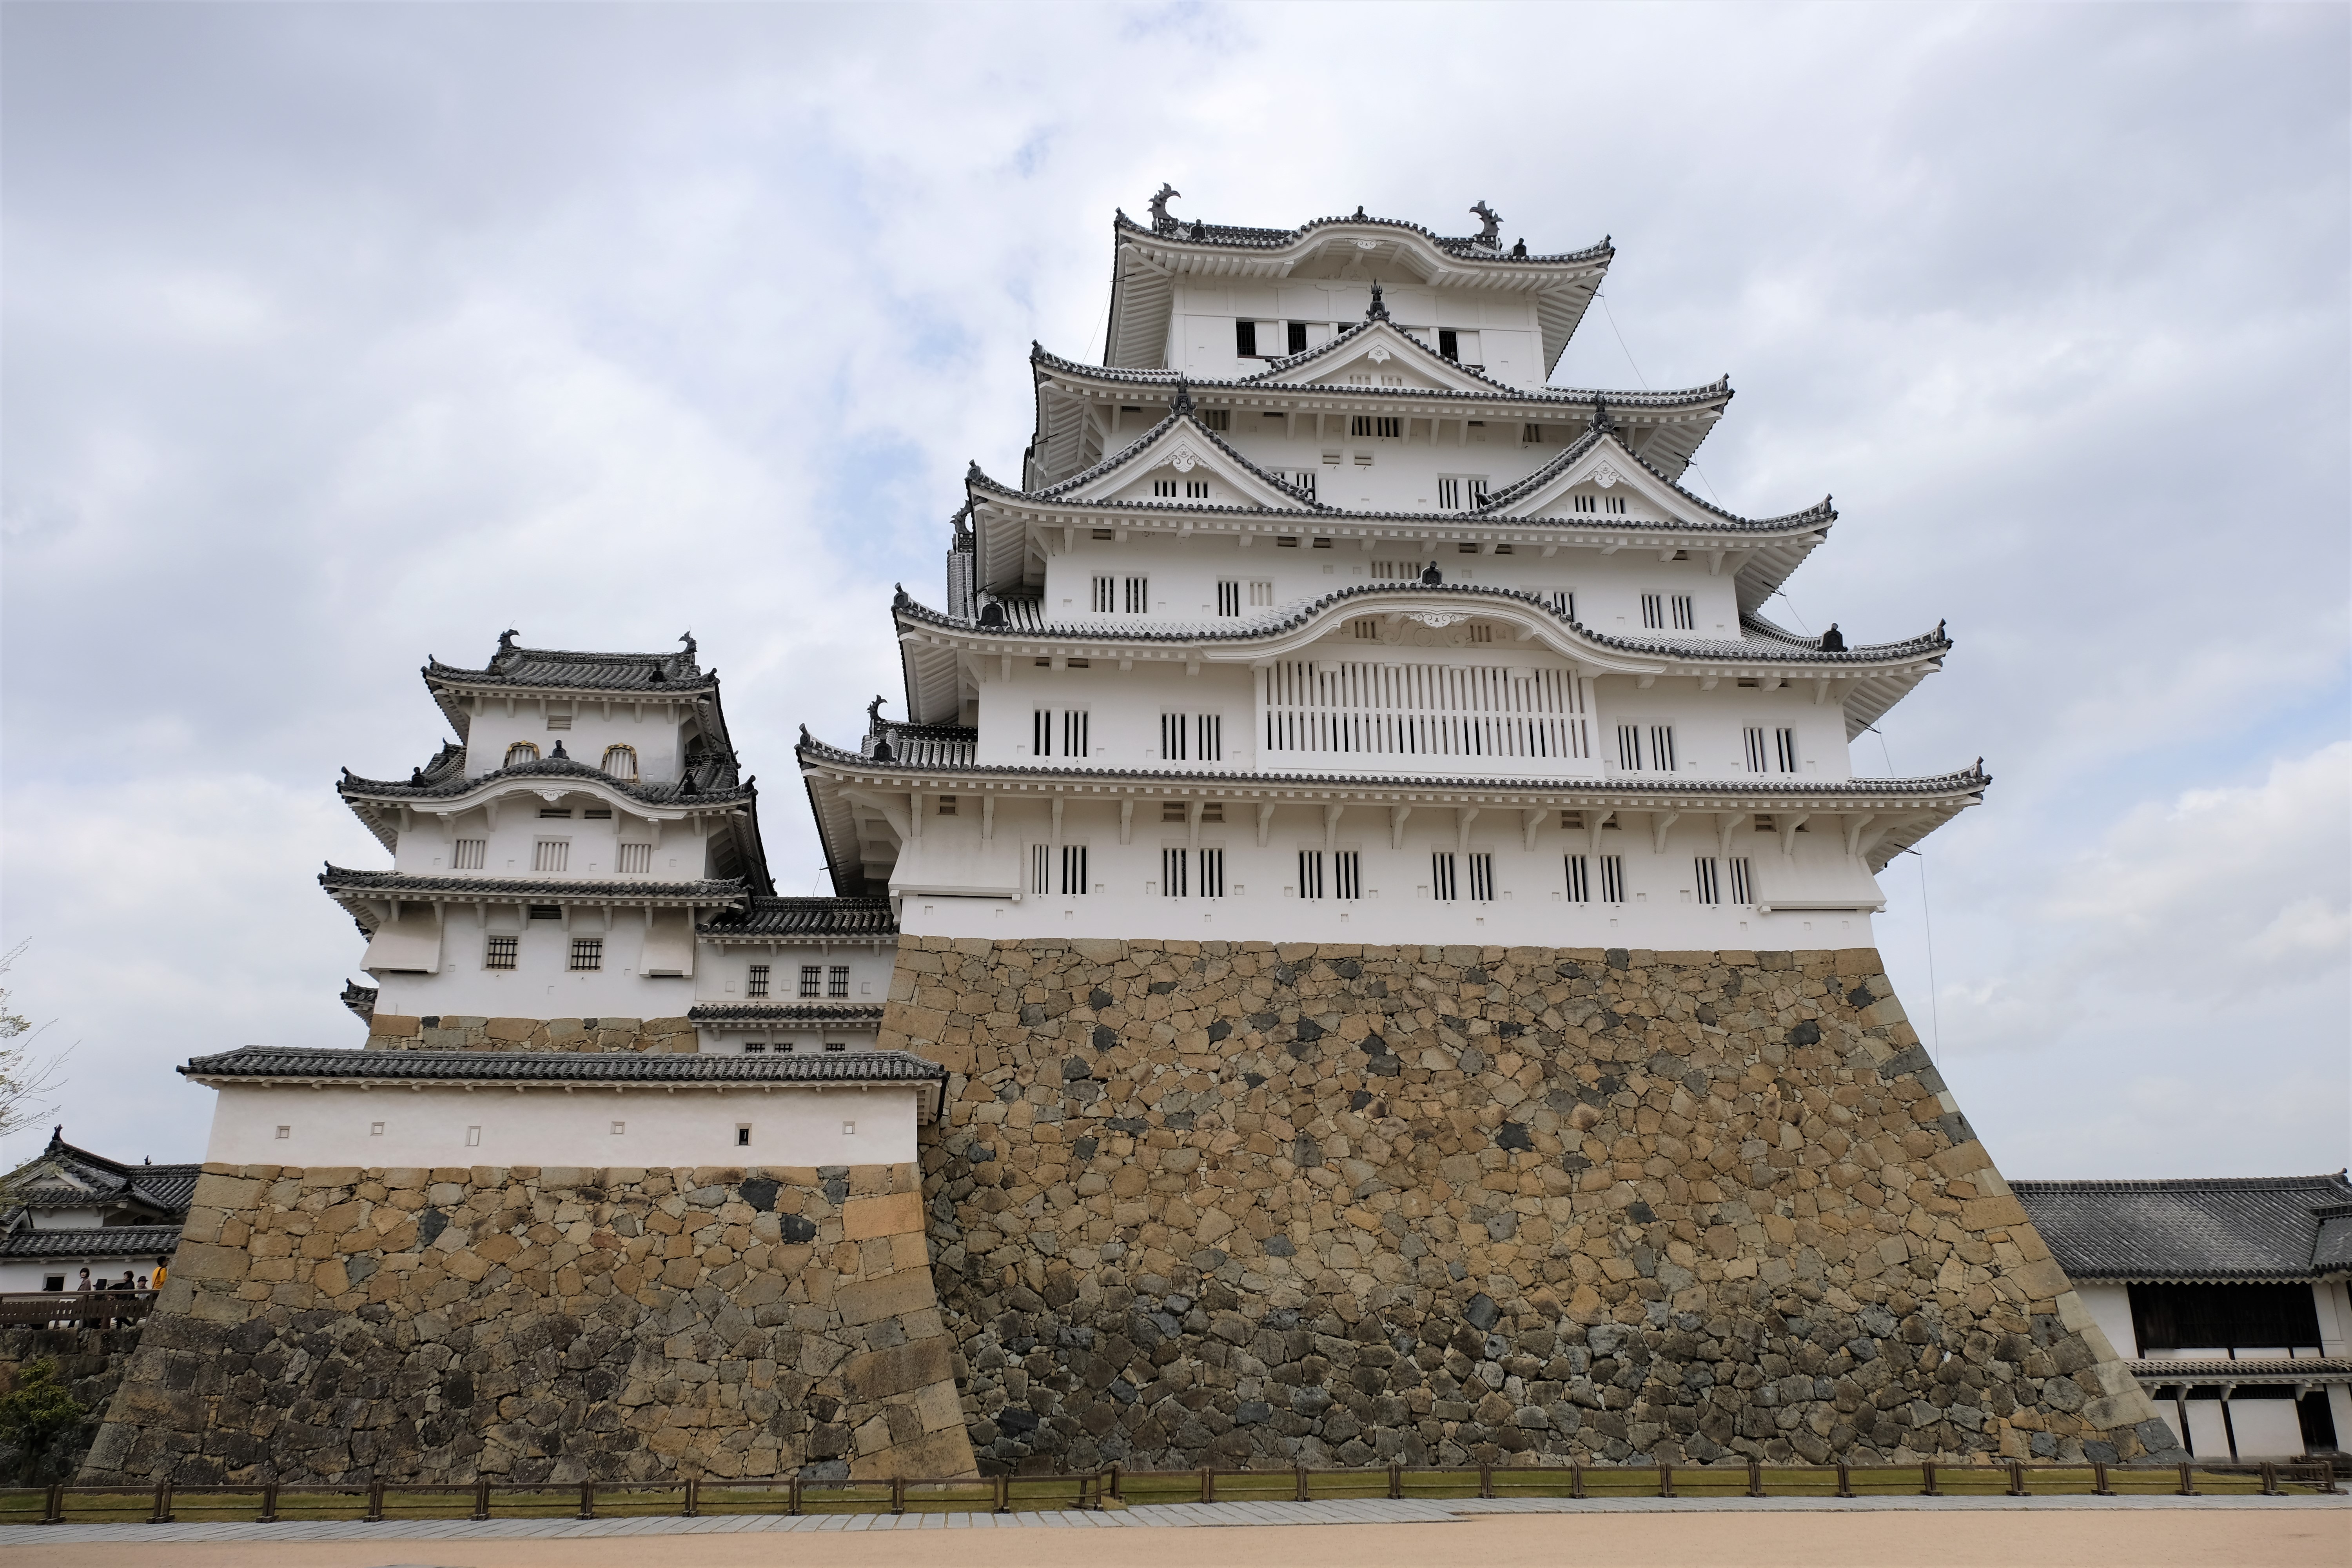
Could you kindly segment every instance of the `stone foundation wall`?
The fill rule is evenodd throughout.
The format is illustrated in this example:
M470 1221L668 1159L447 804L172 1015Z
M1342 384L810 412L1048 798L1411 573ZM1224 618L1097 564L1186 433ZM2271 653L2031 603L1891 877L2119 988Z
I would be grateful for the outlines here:
M761 1170L499 1169L369 1170L206 1166L167 1285L81 1475L86 1483L643 1479L705 1476L969 1474L973 1468L928 1258L914 1166Z
M623 1051L689 1054L698 1049L697 1027L686 1017L645 1019L615 1017L541 1019L451 1016L376 1016L371 1021L366 1047L437 1050L541 1050L580 1052Z
M21 1327L0 1331L0 1397L15 1392L26 1366L43 1359L52 1362L66 1390L90 1414L82 1429L65 1445L57 1475L72 1476L97 1434L102 1415L123 1378L142 1337L141 1326L108 1330Z
M1749 953L904 938L879 1045L925 1053L953 1069L955 1098L923 1161L936 1268L982 1468L1507 1462L2140 1458L2174 1441L2093 1323L1918 1046L1874 951Z

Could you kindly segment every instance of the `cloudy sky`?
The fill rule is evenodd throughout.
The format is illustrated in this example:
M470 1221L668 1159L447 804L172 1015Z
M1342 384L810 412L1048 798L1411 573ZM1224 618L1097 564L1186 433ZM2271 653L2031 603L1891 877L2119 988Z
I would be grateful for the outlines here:
M415 672L427 655L478 662L509 625L537 646L663 648L690 626L722 674L744 762L771 781L764 827L781 886L813 890L820 858L790 772L795 726L849 740L867 696L897 687L886 609L894 581L934 601L963 464L1015 478L1030 417L1026 345L1099 356L1113 213L1172 181L1180 216L1284 227L1356 206L1460 233L1483 197L1538 251L1614 238L1619 260L1555 379L1582 386L1688 385L1729 371L1739 394L1691 482L1751 516L1836 496L1843 521L1773 613L1874 640L1950 622L1956 656L1856 749L1867 771L1930 772L1988 758L1990 802L1889 869L1880 941L1913 1013L2007 1173L2018 1176L2302 1173L2346 1163L2352 742L2347 742L2348 12L2342 6L512 6L9 5L4 9L5 931L17 1004L71 1050L57 1100L72 1138L132 1157L197 1158L211 1101L169 1070L194 1051L358 1042L336 995L362 946L313 882L320 862L384 863L331 793L337 768L397 774L444 737Z

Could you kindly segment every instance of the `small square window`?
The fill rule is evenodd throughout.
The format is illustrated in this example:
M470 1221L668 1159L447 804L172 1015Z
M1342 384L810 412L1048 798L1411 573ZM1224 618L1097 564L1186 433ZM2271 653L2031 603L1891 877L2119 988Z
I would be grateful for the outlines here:
M512 971L517 967L519 938L514 936L492 936L487 939L484 967L490 970Z
M737 1124L735 1142L738 1147L749 1147L751 1142L751 1127L748 1124Z
M625 1135L625 1122L622 1121L614 1121L610 1123L610 1134L615 1136Z
M842 1126L843 1136L856 1136L856 1121L843 1121Z
M380 1137L384 1134L385 1123L382 1121L373 1121L370 1128L370 1136Z
M482 1130L480 1126L468 1126L467 1131L466 1144L469 1147L477 1147L480 1145Z
M282 1141L290 1139L290 1126L280 1124L275 1127L275 1139Z

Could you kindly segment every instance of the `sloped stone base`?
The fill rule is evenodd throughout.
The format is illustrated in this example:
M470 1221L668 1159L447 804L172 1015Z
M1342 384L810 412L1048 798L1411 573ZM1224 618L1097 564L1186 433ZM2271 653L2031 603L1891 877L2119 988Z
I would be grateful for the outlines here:
M950 1114L925 1153L937 1278L966 1370L971 1439L984 1469L1560 1460L2140 1458L2173 1441L2075 1297L1916 1042L1874 951L1745 953L905 938L879 1044L930 1055L959 1074Z
M974 1470L929 1267L914 1166L756 1170L491 1168L363 1171L207 1166L163 1294L81 1474L83 1482L518 1481L772 1476L814 1465L816 1476L967 1475Z

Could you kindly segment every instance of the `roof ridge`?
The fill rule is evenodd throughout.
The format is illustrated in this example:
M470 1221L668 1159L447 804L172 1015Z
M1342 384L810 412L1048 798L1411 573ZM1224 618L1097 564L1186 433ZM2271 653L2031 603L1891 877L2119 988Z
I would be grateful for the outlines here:
M1170 413L1134 440L1080 472L1037 491L1014 490L988 477L974 461L968 471L967 485L977 480L1005 494L1031 500L1055 500L1076 486L1118 470L1181 425L1188 426L1263 483L1304 502L1302 512L1307 516L1329 510L1317 498L1268 472L1193 417L1189 404L1181 408L1172 405ZM1180 394L1186 384L1178 382Z
M2347 1182L2344 1172L2311 1176L2250 1177L2201 1177L2133 1179L2076 1178L2010 1180L2007 1184L2014 1189L2101 1191L2293 1190L2324 1184L2352 1194L2352 1182Z
M1302 239L1318 228L1346 226L1399 228L1419 235L1457 259L1521 266L1593 260L1604 257L1614 258L1613 236L1604 236L1602 242L1571 252L1518 255L1484 246L1474 237L1447 237L1410 220L1369 216L1360 210L1355 216L1315 217L1294 229L1257 228L1209 224L1202 220L1178 220L1173 229L1162 230L1138 223L1120 209L1115 209L1114 228L1157 240L1186 244L1241 246L1251 248L1270 248Z
M1517 387L1469 369L1456 361L1444 361L1475 379L1488 383L1512 398L1544 403L1582 403L1599 400L1618 407L1671 407L1682 403L1702 402L1714 395L1736 396L1727 374L1710 383L1682 388L1647 390L1591 388ZM1033 341L1033 364L1042 360L1066 370L1100 375L1103 379L1163 384L1187 379L1192 387L1265 387L1265 378L1274 369L1309 358L1344 341L1345 333L1322 345L1270 361L1267 369L1242 378L1201 377L1175 368L1095 365L1053 353ZM1330 390L1388 396L1446 396L1495 401L1482 394L1449 388L1339 387ZM1426 352L1428 345L1411 340ZM1300 391L1313 390L1302 384Z

